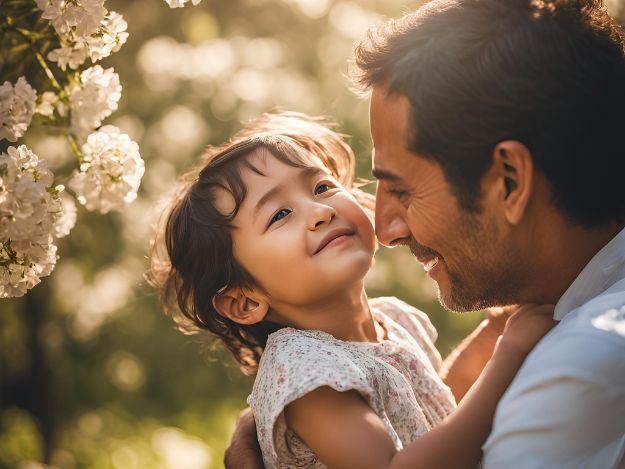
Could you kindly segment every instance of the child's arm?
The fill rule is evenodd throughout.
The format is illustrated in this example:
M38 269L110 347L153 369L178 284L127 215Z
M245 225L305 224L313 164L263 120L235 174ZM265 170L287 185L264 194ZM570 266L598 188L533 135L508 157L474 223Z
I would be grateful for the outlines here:
M397 453L382 421L356 392L339 393L328 387L320 388L289 404L286 409L287 423L306 443L326 465L333 468L391 469L412 468L475 468L481 456L481 446L490 432L493 416L498 402L529 352L538 340L553 326L552 306L523 306L509 321L496 351L479 378L458 407L443 423Z
M478 325L447 357L442 365L439 375L451 390L457 402L461 401L467 392L477 379L493 354L497 340L503 332L507 319L517 310L519 306L506 306L508 307L488 308L487 313L487 318Z

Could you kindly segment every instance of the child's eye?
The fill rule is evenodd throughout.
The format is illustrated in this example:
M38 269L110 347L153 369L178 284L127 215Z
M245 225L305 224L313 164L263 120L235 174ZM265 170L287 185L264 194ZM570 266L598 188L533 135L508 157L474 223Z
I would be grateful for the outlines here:
M334 188L334 186L328 183L322 183L318 185L317 185L315 189L315 195L317 195L325 192L333 188Z
M271 219L269 225L270 226L274 223L284 218L289 214L291 213L291 209L280 209Z

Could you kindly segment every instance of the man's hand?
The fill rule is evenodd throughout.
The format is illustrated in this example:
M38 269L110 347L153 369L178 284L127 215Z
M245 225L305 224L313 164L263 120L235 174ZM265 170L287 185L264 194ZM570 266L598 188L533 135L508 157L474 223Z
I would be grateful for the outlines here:
M264 469L262 458L262 454L257 440L256 429L253 415L251 409L247 408L240 413L237 419L235 430L230 445L226 450L224 458L224 464L227 469Z

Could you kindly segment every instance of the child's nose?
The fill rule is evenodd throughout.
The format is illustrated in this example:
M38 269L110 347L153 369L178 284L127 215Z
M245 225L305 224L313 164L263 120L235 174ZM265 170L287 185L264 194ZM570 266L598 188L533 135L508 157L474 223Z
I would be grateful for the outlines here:
M316 204L311 210L308 222L308 227L310 230L314 230L325 223L328 224L336 215L336 211L330 206L322 204Z

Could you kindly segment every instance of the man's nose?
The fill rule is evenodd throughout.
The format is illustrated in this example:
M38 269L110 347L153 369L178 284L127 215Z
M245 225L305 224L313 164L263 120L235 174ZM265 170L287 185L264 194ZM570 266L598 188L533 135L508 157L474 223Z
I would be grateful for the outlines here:
M399 210L394 203L383 198L376 198L375 223L375 229L377 238L381 244L388 247L392 247L403 243L407 239L411 237L410 229L405 220L405 210Z
M336 212L334 208L328 205L318 203L314 203L310 209L310 213L308 219L308 229L312 230L316 229L324 224L330 223L332 219L336 216Z

